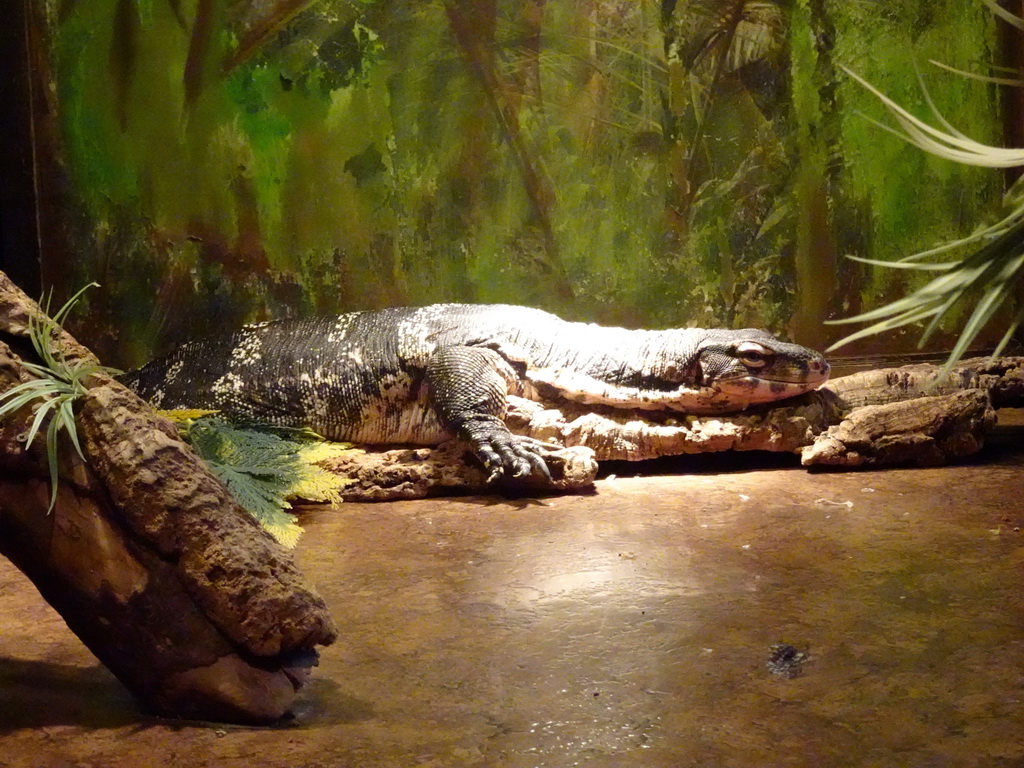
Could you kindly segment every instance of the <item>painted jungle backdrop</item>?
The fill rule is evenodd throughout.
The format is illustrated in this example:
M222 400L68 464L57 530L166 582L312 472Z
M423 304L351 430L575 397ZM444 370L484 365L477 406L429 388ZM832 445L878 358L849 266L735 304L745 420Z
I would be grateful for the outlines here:
M1004 57L998 23L985 3L973 0L572 0L40 0L47 52L45 73L57 166L41 181L64 210L63 223L43 252L43 279L64 296L95 279L75 330L113 364L132 365L186 336L269 317L451 300L532 304L575 318L638 326L713 324L764 326L811 344L825 344L850 330L821 324L899 296L915 278L904 271L871 268L844 258L848 254L891 260L963 235L997 214L1006 181L999 171L971 168L927 155L870 121L886 117L879 100L842 71L853 71L913 111L929 117L926 93L948 123L982 143L1003 144L1004 107L999 86L936 66L986 73ZM913 340L891 337L874 343L907 349Z

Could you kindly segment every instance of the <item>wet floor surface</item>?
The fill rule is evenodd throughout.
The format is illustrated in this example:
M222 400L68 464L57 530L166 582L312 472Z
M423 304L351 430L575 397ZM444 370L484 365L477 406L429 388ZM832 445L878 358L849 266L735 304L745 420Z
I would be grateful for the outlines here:
M911 766L918 768L1024 766L1024 500L1024 443L1018 433L969 466L828 474L742 458L742 469L696 464L696 474L602 479L594 495L519 500L484 497L308 509L298 558L331 607L342 633L303 694L293 722L274 730L175 723L145 717L16 571L0 561L0 766L166 766L522 767Z

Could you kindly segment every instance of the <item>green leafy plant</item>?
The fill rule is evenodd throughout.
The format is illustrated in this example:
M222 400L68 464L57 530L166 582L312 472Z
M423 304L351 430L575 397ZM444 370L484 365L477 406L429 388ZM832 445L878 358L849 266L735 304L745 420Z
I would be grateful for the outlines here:
M872 323L832 344L830 351L855 340L930 319L917 344L922 347L954 308L972 299L976 302L944 367L947 372L962 356L1000 309L1013 303L1024 268L1024 189L1019 182L1006 195L1005 202L1009 213L996 223L980 227L967 237L891 262L848 256L853 260L881 267L938 273L934 279L906 296L876 309L833 323ZM922 81L920 87L940 129L916 117L858 75L844 68L848 75L880 99L894 117L902 130L872 121L926 152L962 164L991 168L1006 168L1024 165L1024 150L993 147L971 139L952 126L937 109ZM1013 316L992 356L1000 355L1024 321L1023 303ZM968 254L943 261L929 260L959 250L967 250ZM1017 26L1024 26L1024 20L1013 16ZM990 8L999 8L987 0L983 0Z
M348 445L328 442L304 431L272 429L253 425L236 425L210 412L164 412L176 421L183 436L243 507L286 547L294 546L303 530L298 524L289 499L300 498L311 501L338 503L342 501L340 492L350 481L326 471L317 463L351 449Z
M24 437L25 445L30 447L49 417L45 438L51 485L51 496L48 511L52 511L56 501L58 485L58 436L62 430L67 434L80 458L85 459L78 437L73 404L86 390L85 380L97 372L117 373L114 369L83 359L68 361L62 353L54 354L54 339L60 332L63 321L84 292L98 284L90 283L77 292L54 315L48 316L52 294L40 302L44 316L29 316L28 336L41 363L23 361L23 366L38 377L13 387L0 395L0 419L6 418L26 405L33 404L33 419Z

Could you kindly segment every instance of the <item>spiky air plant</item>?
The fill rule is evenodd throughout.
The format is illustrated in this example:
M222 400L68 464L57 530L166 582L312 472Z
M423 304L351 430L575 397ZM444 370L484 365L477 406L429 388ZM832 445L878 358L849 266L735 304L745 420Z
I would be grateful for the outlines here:
M24 439L26 447L31 445L49 417L45 438L51 485L51 495L48 512L52 510L56 502L58 485L58 439L61 431L65 432L81 459L85 461L77 433L74 409L74 402L86 392L85 380L98 372L117 373L114 369L80 359L68 361L62 353L53 351L60 348L54 343L64 320L84 292L97 284L91 283L80 290L53 315L49 316L50 296L40 302L45 317L32 316L29 320L28 336L41 363L23 362L24 367L37 377L14 387L0 395L0 421L25 406L32 403L33 417Z
M997 223L981 227L967 237L892 262L849 256L854 260L877 266L936 273L933 279L909 295L874 310L831 323L872 323L866 327L841 339L830 347L829 351L858 339L929 319L917 346L923 346L942 321L957 306L969 300L976 302L944 367L947 372L964 354L982 330L1001 308L1012 303L1024 268L1024 189L1019 182L1006 195L1005 202L1009 213ZM939 113L922 81L922 91L940 129L917 118L858 75L844 68L847 74L881 100L896 120L901 130L873 121L880 126L930 154L964 164L990 168L1006 168L1024 165L1024 150L993 147L973 140L956 129ZM1023 303L1011 320L993 354L1001 354L1024 320ZM981 76L976 78L1019 85L1019 81ZM966 256L945 258L949 252L968 250ZM1024 20L1014 16L1016 25L1024 29ZM999 8L990 0L982 0L988 7Z

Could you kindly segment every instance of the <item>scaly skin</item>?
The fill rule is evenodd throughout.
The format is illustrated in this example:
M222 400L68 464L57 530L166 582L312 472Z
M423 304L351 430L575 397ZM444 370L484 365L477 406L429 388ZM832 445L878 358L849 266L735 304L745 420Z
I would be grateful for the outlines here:
M441 304L418 308L397 308L307 320L287 320L249 326L221 337L185 343L166 356L123 376L121 380L160 409L199 408L219 410L226 415L274 425L308 427L330 439L375 444L436 444L455 435L467 441L493 478L547 471L543 444L511 434L504 424L508 393L534 399L565 400L630 409L666 409L689 413L723 413L792 397L817 387L827 379L829 367L820 353L775 339L763 331L702 329L631 330L564 321L541 310L517 306Z

